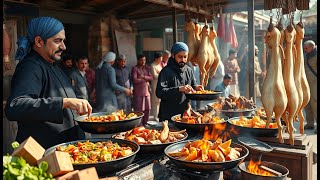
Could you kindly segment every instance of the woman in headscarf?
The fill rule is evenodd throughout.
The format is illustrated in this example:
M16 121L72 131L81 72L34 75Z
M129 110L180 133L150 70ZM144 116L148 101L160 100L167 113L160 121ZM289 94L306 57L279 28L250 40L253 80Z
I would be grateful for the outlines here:
M170 119L173 115L182 114L187 108L190 100L186 98L185 93L193 92L196 90L203 90L203 86L197 84L193 71L190 67L186 65L189 50L187 45L182 42L178 42L173 45L171 51L172 55L169 59L166 67L162 69L158 77L156 92L157 97L161 99L160 105L159 116L159 120L162 121Z
M116 58L116 54L112 52L109 52L104 55L102 60L98 66L97 67L95 76L96 82L96 107L95 112L112 112L117 110L118 108L117 100L115 92L116 90L121 92L125 92L127 96L131 96L131 90L122 86L118 85L116 82L116 76L114 68L112 66L114 63Z

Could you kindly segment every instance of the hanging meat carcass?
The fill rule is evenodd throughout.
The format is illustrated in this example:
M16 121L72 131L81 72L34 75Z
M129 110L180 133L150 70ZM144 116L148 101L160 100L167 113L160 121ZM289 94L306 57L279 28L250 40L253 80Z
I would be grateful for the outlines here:
M261 99L264 108L266 112L267 120L266 127L267 129L271 121L273 112L275 113L275 118L278 125L278 138L280 143L284 142L282 134L282 127L280 119L281 116L284 112L286 108L288 101L283 80L282 71L282 66L281 62L284 57L284 53L282 47L279 43L280 43L280 37L281 35L279 30L273 27L270 21L270 24L265 36L265 41L270 49L271 54L270 61L265 80L263 84Z
M201 85L206 86L208 82L209 75L209 71L213 63L214 59L213 49L209 41L209 33L210 33L208 24L206 23L201 32L201 39L199 48L198 53L196 57L199 67L200 73Z
M304 117L302 111L303 108L309 103L310 97L310 88L306 77L304 64L304 60L303 51L302 42L304 38L304 27L302 23L300 22L295 26L296 34L296 39L295 43L297 52L297 57L296 59L298 66L295 68L300 67L300 70L296 69L300 72L300 80L302 92L302 101L301 105L298 110L298 113L300 121L300 133L303 134L304 132L304 124L303 126L304 121ZM298 79L297 82L298 83L299 83ZM296 77L299 78L299 76Z
M196 58L200 44L199 33L200 29L200 25L199 24L195 24L191 19L186 23L185 28L186 33L187 31L187 44L189 48L188 58L187 61L192 63L194 65L198 64L198 62Z
M218 51L218 49L215 42L215 38L217 37L217 33L214 28L214 23L212 20L212 27L210 29L209 40L210 44L213 49L213 61L214 61L209 71L211 72L210 79L214 76L218 67L219 62L221 59L220 55Z
M286 110L283 114L282 117L285 121L287 125L287 130L289 134L289 143L294 146L294 137L293 132L294 134L293 120L296 113L297 112L299 103L298 94L294 80L293 69L294 64L293 59L296 54L293 50L293 45L296 32L291 23L290 25L288 25L284 32L285 38L285 45L286 43L285 52L285 58L283 70L283 79L287 96L288 101L287 105Z

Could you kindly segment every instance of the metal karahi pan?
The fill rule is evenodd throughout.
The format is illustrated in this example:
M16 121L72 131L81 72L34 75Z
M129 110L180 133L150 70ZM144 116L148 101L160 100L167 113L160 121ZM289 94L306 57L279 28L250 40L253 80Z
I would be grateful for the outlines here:
M289 173L289 170L285 167L279 164L274 163L265 161L262 161L261 164L262 165L269 168L273 169L282 174L281 176L266 176L253 174L247 171L247 167L249 163L249 161L244 161L246 162L242 162L239 166L240 171L241 169L241 177L242 179L251 180L286 180Z
M189 169L191 169L195 171L223 171L231 169L237 166L244 161L244 159L248 156L249 152L247 148L239 144L235 143L231 143L231 147L235 147L242 148L241 154L240 158L234 160L222 162L196 162L188 161L177 159L169 155L170 152L176 152L180 150L186 145L187 141L181 141L168 146L164 151L165 155L176 165L182 168Z
M231 123L232 120L237 120L241 118L239 117L233 117L235 118L231 118L227 121L229 125L235 129L241 136L261 137L276 137L278 134L278 128L252 128L239 126ZM246 118L251 119L254 117L252 116L245 116Z
M98 134L110 134L127 131L132 129L136 127L140 124L141 120L145 113L141 112L133 111L133 113L137 114L138 117L116 121L104 122L87 122L83 120L88 117L87 116L87 115L80 116L75 119L75 120L79 125L82 130L89 133ZM107 112L100 112L98 113L92 113L91 117L106 115L111 114ZM132 112L130 112L125 112L125 114L128 114Z
M232 110L234 109L224 110L217 110L215 111L219 114L222 114L228 116L230 118L234 117L247 116L251 116L256 114L257 108L255 107L251 109L250 109ZM216 102L211 103L207 104L207 106L208 110L212 110L214 109L212 105Z
M188 129L186 130L200 133L204 132L205 128L208 127L208 130L212 130L217 124L221 125L226 124L226 123L229 118L226 116L222 114L219 114L220 119L221 118L224 118L225 121L224 122L211 124L210 123L198 124L192 124L181 122L176 121L174 118L182 116L179 114L174 116L173 117L172 115L171 120L175 125L177 127L180 129Z
M174 142L158 144L143 144L139 145L140 147L140 153L162 153L163 151L167 146L177 142L179 142L187 139L188 136L186 132L182 133L186 135L185 138L182 139Z
M163 150L169 145L178 142L186 140L188 137L188 133L186 132L184 132L185 137L181 139L174 142L165 143L159 144L139 144L140 148L139 154L140 153L163 153ZM151 129L162 130L161 126L159 127L146 127L146 129ZM170 130L171 132L178 131L178 130L170 128ZM112 135L112 138L115 138L116 135L119 134L121 134L119 133ZM121 133L125 133L126 132L121 132Z
M113 143L117 143L121 146L127 146L131 147L134 153L128 156L124 157L114 160L106 162L91 163L83 164L73 164L74 169L78 170L85 169L91 167L95 167L97 171L100 176L110 173L113 173L123 169L127 167L128 165L132 163L137 153L138 153L140 149L139 145L134 142L125 140L108 138L97 138L93 139L87 139L91 142L98 142L111 140ZM58 146L66 146L69 144L74 144L78 142L84 142L88 140L79 140L77 141L73 141L59 144L50 148L49 148L45 151L45 155L47 155L54 152Z
M220 91L214 91L214 93L202 94L193 94L185 93L186 97L191 100L213 100L217 99L221 96L222 92Z

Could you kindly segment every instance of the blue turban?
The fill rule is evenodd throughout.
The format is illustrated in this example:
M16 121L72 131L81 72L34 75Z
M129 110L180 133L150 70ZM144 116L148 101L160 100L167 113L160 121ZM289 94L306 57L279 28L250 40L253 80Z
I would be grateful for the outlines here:
M31 20L29 24L28 23L27 36L25 37L20 37L18 40L17 45L18 43L18 48L15 56L16 60L23 60L30 50L32 45L34 44L34 40L36 36L42 37L40 38L45 41L50 38L54 36L64 29L64 27L62 23L58 20L54 18L50 17L39 17Z
M182 42L177 42L172 46L171 53L176 54L182 51L184 51L188 52L189 50L188 46L184 43Z

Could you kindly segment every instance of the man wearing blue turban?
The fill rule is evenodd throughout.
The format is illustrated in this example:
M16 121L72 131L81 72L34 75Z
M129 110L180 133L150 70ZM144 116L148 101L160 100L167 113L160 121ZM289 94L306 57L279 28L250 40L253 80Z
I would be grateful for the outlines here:
M11 92L6 104L5 111L8 120L13 121L17 121L18 125L18 130L16 140L20 143L30 136L40 143L44 148L48 148L54 145L65 142L84 138L84 132L75 124L74 120L78 115L91 114L92 108L88 101L83 99L77 99L73 90L70 80L66 75L55 63L61 59L61 54L66 48L64 43L65 37L64 27L60 21L54 18L48 17L39 17L31 20L28 26L27 36L19 38L18 43L18 49L16 53L16 59L20 61L16 68L11 84L12 85Z
M189 48L185 43L181 42L176 42L173 46L171 50L172 56L169 58L167 66L162 69L159 75L156 90L156 96L161 99L159 113L159 121L169 120L173 115L182 114L187 108L190 100L186 98L185 93L193 92L196 90L203 90L203 86L197 84L193 71L190 67L186 66L188 55Z

